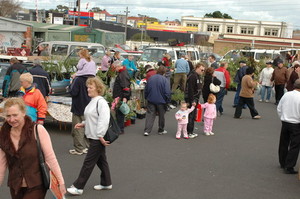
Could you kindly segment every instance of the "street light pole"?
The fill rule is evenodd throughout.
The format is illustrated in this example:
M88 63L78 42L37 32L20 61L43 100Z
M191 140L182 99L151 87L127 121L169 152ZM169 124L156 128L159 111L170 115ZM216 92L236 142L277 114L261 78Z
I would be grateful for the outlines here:
M128 17L128 13L130 13L130 11L128 11L128 7L126 7L126 11L123 11L126 13L126 17L125 28L125 42L126 44L127 36L127 27Z

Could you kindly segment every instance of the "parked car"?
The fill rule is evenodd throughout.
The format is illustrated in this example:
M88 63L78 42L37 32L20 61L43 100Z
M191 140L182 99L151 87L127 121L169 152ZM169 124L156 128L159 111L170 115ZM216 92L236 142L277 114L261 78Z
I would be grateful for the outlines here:
M9 69L10 64L8 63L2 63L1 61L0 66L0 93L1 97L3 93L2 87L3 87L4 78L6 74L8 67Z
M231 60L231 61L244 57L248 58L252 58L254 61L258 62L263 59L266 60L270 60L275 58L280 55L280 51L279 50L275 50L257 49L253 49L247 50L241 49L243 50L231 50L226 53L222 58L221 61L227 61Z
M220 61L222 57L219 55L215 53L207 53L201 52L200 54L199 52L200 58L200 60L203 62L207 62L207 60L210 55L214 55L216 58L216 62L220 62Z
M60 56L66 56L70 54L74 49L85 48L96 48L103 51L105 50L105 47L101 44L95 43L81 42L61 41L50 41L48 42L42 42L38 45L36 50L35 51L41 56L49 56L53 55Z
M123 44L115 44L115 47L121 49L126 52L128 53L132 53L141 54L143 53L143 51L139 51L133 50L127 45Z

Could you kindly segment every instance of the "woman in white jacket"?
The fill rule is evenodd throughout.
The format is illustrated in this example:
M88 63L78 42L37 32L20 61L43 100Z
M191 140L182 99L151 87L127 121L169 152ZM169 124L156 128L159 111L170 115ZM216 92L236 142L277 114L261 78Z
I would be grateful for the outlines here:
M259 76L259 82L261 85L261 97L259 101L261 102L264 101L265 97L265 94L267 90L267 94L265 102L269 102L270 100L273 83L271 80L272 75L274 70L272 67L272 61L271 63L270 61L266 63L266 67L262 70Z
M90 102L86 107L84 113L85 121L82 123L75 124L75 128L81 128L85 127L85 136L89 139L90 145L78 178L75 181L71 187L66 190L73 195L82 195L84 188L96 164L101 171L100 184L94 186L94 190L112 189L111 179L109 167L106 157L106 147L110 144L104 138L108 128L110 119L110 110L107 102L102 96L105 90L105 86L99 78L95 77L93 78L89 78L86 83L88 90L88 95L92 98Z

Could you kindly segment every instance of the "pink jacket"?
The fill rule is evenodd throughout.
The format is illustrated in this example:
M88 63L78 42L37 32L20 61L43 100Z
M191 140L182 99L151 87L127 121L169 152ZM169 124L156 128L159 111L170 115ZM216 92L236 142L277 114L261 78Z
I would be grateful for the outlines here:
M175 117L177 119L178 123L179 124L187 124L188 122L188 117L189 113L193 111L195 108L193 105L191 108L184 111L180 110L176 112ZM181 118L183 120L178 120L179 119Z
M217 115L216 106L215 104L204 103L206 104L201 104L201 108L204 109L205 109L204 116L206 118L208 118L212 119L216 118Z

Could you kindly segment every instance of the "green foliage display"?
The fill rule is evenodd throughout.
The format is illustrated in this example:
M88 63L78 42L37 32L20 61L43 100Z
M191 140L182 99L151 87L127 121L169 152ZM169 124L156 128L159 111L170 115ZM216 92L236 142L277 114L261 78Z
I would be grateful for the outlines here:
M184 101L184 91L183 93L180 89L176 89L172 95L171 98L172 101L181 102L179 101Z

